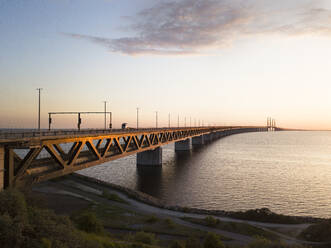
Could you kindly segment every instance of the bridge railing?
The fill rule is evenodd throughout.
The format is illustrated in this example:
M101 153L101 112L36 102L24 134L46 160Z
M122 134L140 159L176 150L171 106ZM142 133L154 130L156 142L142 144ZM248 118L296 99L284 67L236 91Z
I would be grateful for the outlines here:
M17 139L23 138L44 137L51 136L74 135L98 134L106 134L126 132L153 132L158 130L162 131L167 130L203 129L218 129L222 127L183 127L169 128L163 127L165 128L143 128L135 129L137 128L115 129L80 129L82 130L70 129L50 130L32 131L22 131L16 132L18 131L4 130L0 130L0 139ZM238 127L223 127L227 129L237 128Z

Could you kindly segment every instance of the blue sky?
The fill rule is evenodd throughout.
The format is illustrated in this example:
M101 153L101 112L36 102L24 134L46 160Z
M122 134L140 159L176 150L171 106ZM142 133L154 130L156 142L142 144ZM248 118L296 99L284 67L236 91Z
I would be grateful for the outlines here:
M331 128L330 80L331 52L330 42L331 26L330 2L326 1L275 1L180 0L176 1L112 0L0 0L0 78L1 96L0 127L18 128L25 127L36 127L37 113L37 88L42 86L42 126L47 127L47 113L55 111L103 111L103 100L109 100L108 108L113 111L115 127L122 122L128 122L130 126L135 126L136 107L140 108L141 126L154 126L155 111L159 112L159 126L166 126L171 112L172 124L176 126L178 114L183 126L184 118L202 120L207 124L259 124L264 124L267 116L273 116L281 126L304 128ZM75 127L76 118L54 118L54 128ZM83 127L103 127L102 117L91 117L83 120Z

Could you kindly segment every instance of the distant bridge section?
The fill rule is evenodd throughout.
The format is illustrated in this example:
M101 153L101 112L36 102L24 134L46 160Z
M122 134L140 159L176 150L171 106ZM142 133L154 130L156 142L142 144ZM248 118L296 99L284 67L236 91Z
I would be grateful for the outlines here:
M65 175L86 168L134 154L137 154L137 165L162 165L162 150L161 146L171 143L175 143L175 151L183 151L191 149L191 146L202 145L209 142L229 135L247 132L260 132L269 131L268 127L261 127L255 126L243 127L237 126L235 127L200 127L145 129L90 130L73 131L69 130L32 132L10 133L0 133L0 190L4 188L36 183Z

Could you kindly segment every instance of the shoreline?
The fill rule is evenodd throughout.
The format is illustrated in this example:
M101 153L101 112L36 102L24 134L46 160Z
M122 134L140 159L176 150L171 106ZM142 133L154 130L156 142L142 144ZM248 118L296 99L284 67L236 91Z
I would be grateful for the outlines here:
M246 210L247 211L235 211L215 210L211 210L178 206L168 205L163 201L147 194L139 191L115 184L107 182L91 177L83 175L76 173L72 173L71 176L84 180L88 182L95 183L99 185L106 186L125 194L129 197L146 204L156 207L160 208L179 212L196 214L211 215L222 217L236 218L236 219L270 223L279 224L292 224L313 223L317 223L323 221L328 219L308 216L293 216L278 214L273 212L266 208Z

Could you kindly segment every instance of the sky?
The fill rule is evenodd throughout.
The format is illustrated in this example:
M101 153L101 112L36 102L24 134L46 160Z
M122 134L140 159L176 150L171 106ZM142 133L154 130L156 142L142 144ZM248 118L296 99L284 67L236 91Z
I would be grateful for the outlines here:
M265 125L267 117L274 118L278 126L289 128L331 129L331 1L323 0L146 0L0 0L0 128L36 128L38 112L38 88L43 88L41 95L41 123L43 128L48 128L48 112L104 111L104 101L108 101L106 110L112 112L114 128L126 121L131 128L136 126L136 108L139 107L139 127L155 127L155 116L158 111L158 127L167 126L170 112L171 126L178 126L178 115L181 126L193 124L216 125ZM76 128L77 116L67 116L53 117L53 128ZM103 128L103 115L91 115L82 117L82 128Z

